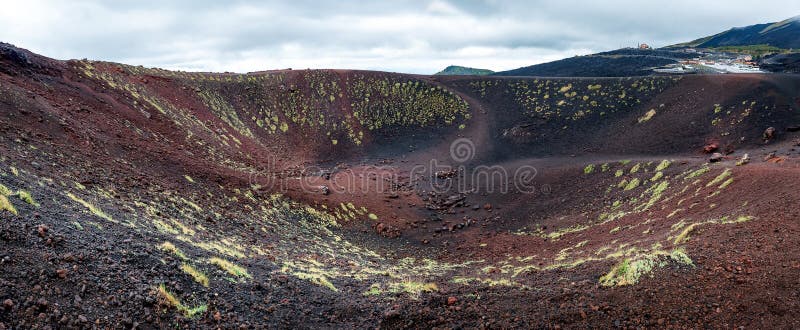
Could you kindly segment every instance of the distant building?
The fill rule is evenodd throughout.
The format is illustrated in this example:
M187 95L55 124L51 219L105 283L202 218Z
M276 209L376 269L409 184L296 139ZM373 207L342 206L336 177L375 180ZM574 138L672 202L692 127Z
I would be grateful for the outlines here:
M643 50L647 50L652 49L652 47L645 43L641 43L643 44L639 44L638 48Z

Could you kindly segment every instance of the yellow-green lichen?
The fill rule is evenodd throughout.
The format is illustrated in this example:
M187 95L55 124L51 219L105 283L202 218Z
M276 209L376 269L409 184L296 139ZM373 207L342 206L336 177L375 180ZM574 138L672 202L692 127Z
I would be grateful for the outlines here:
M650 109L650 110L646 112L643 116L638 119L638 123L642 123L648 121L656 114L656 110L654 109Z
M167 290L164 284L161 284L157 289L157 294L160 298L163 304L175 308L189 318L192 318L207 311L208 308L205 304L194 307L190 307L186 306L173 294Z
M711 170L708 166L704 166L700 168L687 174L684 178L684 180L688 180L701 176Z
M251 278L251 276L245 268L223 259L217 257L213 257L208 260L208 262L218 267L226 272L231 275L235 276L239 278Z
M107 220L112 222L116 222L112 217L99 208L84 200L76 196L71 193L67 193L67 196L74 201L75 201L87 208L91 213L99 217Z
M195 281L205 287L209 287L209 280L207 276L201 271L191 265L187 263L183 263L181 266L181 270L192 277Z
M0 184L0 195L7 196L11 196L9 195L13 194L12 190L11 190L4 185L2 184Z
M641 166L641 163L637 163L630 169L630 173L632 174L636 173L640 170Z
M637 178L633 178L625 185L624 190L627 191L637 188L640 184L641 183L639 179Z
M22 200L27 203L34 206L39 206L39 204L34 200L32 196L29 192L21 190L17 192L17 196Z
M667 258L679 264L693 266L693 261L681 250L677 249L669 252L658 250L633 258L629 258L625 259L612 268L610 272L600 277L599 281L601 285L606 287L632 285L638 283L642 276L648 275L657 267L665 267L667 262L662 259Z
M171 253L175 255L181 259L186 260L188 259L186 255L178 248L172 243L170 242L164 242L158 247L162 250Z
M7 211L15 215L18 215L18 212L14 206L13 206L5 195L0 195L0 212L3 211Z
M659 164L655 169L655 171L662 171L666 169L671 165L671 161L667 160L662 160Z
M730 169L726 169L706 185L706 187L710 187L726 180L732 174Z

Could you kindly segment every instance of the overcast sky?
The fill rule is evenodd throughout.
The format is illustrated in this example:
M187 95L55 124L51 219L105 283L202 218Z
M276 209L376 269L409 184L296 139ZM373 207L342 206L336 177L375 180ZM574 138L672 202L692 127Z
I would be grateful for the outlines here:
M646 42L657 47L690 40L725 30L731 27L778 21L800 14L800 1L710 1L706 0L632 1L611 0L597 1L501 1L497 0L453 1L438 0L418 1L305 1L220 1L216 0L158 1L135 0L83 1L2 0L0 15L0 41L8 42L47 56L62 59L85 58L192 71L225 71L244 72L282 68L350 68L432 74L450 64L504 70Z

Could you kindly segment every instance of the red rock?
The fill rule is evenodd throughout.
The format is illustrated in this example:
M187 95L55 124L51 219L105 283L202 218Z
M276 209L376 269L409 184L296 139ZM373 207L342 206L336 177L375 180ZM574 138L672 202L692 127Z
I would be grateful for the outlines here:
M450 296L449 298L448 296L447 303L449 305L454 305L458 301L456 297Z
M9 310L13 308L14 304L13 300L9 299L5 299L3 303L3 308L7 310Z
M43 224L39 224L37 228L37 232L39 237L44 237L49 229L49 227Z
M59 278L63 279L67 277L68 271L65 269L60 269L56 270L56 273Z
M389 238L395 238L400 236L400 231L396 228L388 224L380 223L379 223L374 226L376 232L380 235Z
M492 204L488 203L484 204L483 208L486 210L491 210L493 208Z

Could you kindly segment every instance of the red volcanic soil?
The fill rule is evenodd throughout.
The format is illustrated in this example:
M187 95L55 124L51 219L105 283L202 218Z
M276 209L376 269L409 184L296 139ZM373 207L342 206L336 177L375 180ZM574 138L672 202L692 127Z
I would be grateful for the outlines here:
M286 70L241 74L185 73L105 62L52 60L6 44L0 44L0 321L0 328L308 328L709 327L797 328L800 241L795 183L800 177L800 77L793 75L734 75L607 78L447 77L344 70ZM721 153L721 160L710 164L711 151Z

